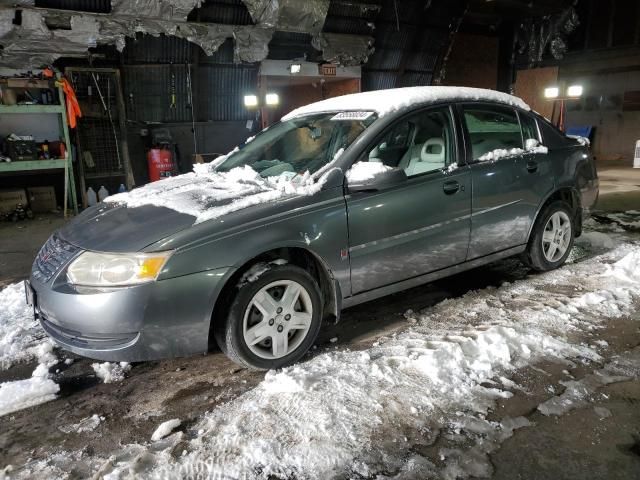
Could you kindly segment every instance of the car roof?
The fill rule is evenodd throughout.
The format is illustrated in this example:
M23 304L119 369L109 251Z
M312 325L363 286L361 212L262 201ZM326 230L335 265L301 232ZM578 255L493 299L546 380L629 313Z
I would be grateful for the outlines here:
M423 86L371 91L346 95L327 99L298 108L283 117L283 121L298 117L317 113L341 111L375 111L380 117L416 106L457 101L484 101L515 106L528 111L530 108L522 99L505 93L487 89L464 87L434 86Z

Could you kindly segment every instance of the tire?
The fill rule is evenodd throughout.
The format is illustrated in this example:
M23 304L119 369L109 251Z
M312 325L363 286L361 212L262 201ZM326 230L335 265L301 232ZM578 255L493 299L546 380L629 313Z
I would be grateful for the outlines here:
M567 203L560 201L555 201L546 206L539 215L535 223L525 252L522 257L523 263L535 270L541 272L553 270L564 264L572 249L575 236L574 212Z
M242 366L259 370L276 369L295 363L310 349L317 337L322 323L323 314L322 309L324 304L319 286L315 280L308 272L297 266L287 264L272 266L254 281L241 283L227 311L225 322L217 322L214 326L214 336L220 348L233 361ZM292 306L288 306L290 295L295 296L296 289L300 290ZM252 337L257 343L253 344L249 341Z

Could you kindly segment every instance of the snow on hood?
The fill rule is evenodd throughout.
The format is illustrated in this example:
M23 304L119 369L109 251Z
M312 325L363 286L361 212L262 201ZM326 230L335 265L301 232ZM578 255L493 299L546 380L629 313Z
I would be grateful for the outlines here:
M285 121L299 116L330 111L352 110L375 111L381 117L398 110L418 104L433 103L441 101L474 100L484 100L497 102L519 107L525 110L530 110L529 106L521 99L511 95L493 90L464 87L425 86L427 87L411 87L364 92L331 98L307 105L294 110L281 119Z
M216 218L237 210L291 196L302 195L312 195L321 189L325 176L315 181L308 172L294 177L283 175L276 177L263 178L254 170L248 166L234 168L227 172L217 172L212 169L221 163L217 160L211 164L195 164L193 172L155 182L133 190L108 197L105 202L118 204L133 208L148 205L168 208L195 217L195 224Z

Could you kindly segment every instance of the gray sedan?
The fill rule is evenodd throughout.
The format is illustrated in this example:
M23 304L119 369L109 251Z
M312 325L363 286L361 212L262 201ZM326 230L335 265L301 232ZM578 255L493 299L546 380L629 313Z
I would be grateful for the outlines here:
M210 164L196 165L195 171L114 196L78 216L49 239L35 259L26 295L47 334L61 347L84 356L108 361L139 361L204 353L215 343L238 364L260 369L278 368L299 360L314 343L324 319L338 319L341 309L516 254L533 269L543 272L563 265L580 230L583 219L597 199L598 180L587 141L567 137L515 97L487 90L435 87L418 87L365 93L325 100L296 110L236 150Z

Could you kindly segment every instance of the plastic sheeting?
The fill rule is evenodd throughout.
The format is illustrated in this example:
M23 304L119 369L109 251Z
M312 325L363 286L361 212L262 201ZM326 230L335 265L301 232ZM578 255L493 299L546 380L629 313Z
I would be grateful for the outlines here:
M569 7L557 15L543 17L538 19L530 18L523 22L517 33L517 40L519 54L526 54L529 66L532 67L542 62L547 51L557 60L562 59L568 50L567 42L567 38L578 26L580 22L576 11L574 7Z
M184 21L192 10L199 7L204 2L201 0L111 0L111 15L120 15L141 16L142 11L144 17L151 17L166 20L180 20Z
M240 26L190 23L150 18L137 18L124 16L104 15L47 10L22 10L22 25L14 25L12 21L14 14L14 9L0 9L0 42L4 47L0 61L1 67L21 69L35 68L51 63L60 56L85 55L88 48L103 44L114 44L120 52L125 48L125 37L134 37L138 33L144 33L156 36L163 34L183 38L201 47L208 56L214 53L227 38L235 38L235 58L237 62L259 62L268 55L268 45L274 30L257 26ZM69 29L50 29L46 24L68 25Z
M374 37L348 34L324 33L319 33L312 38L312 45L317 49L322 51L322 56L325 61L334 63L345 66L357 66L367 62L368 58L374 51L373 45Z
M246 6L253 20L256 24L266 28L273 28L282 31L298 32L315 34L321 32L326 18L330 2L329 0L242 0Z

